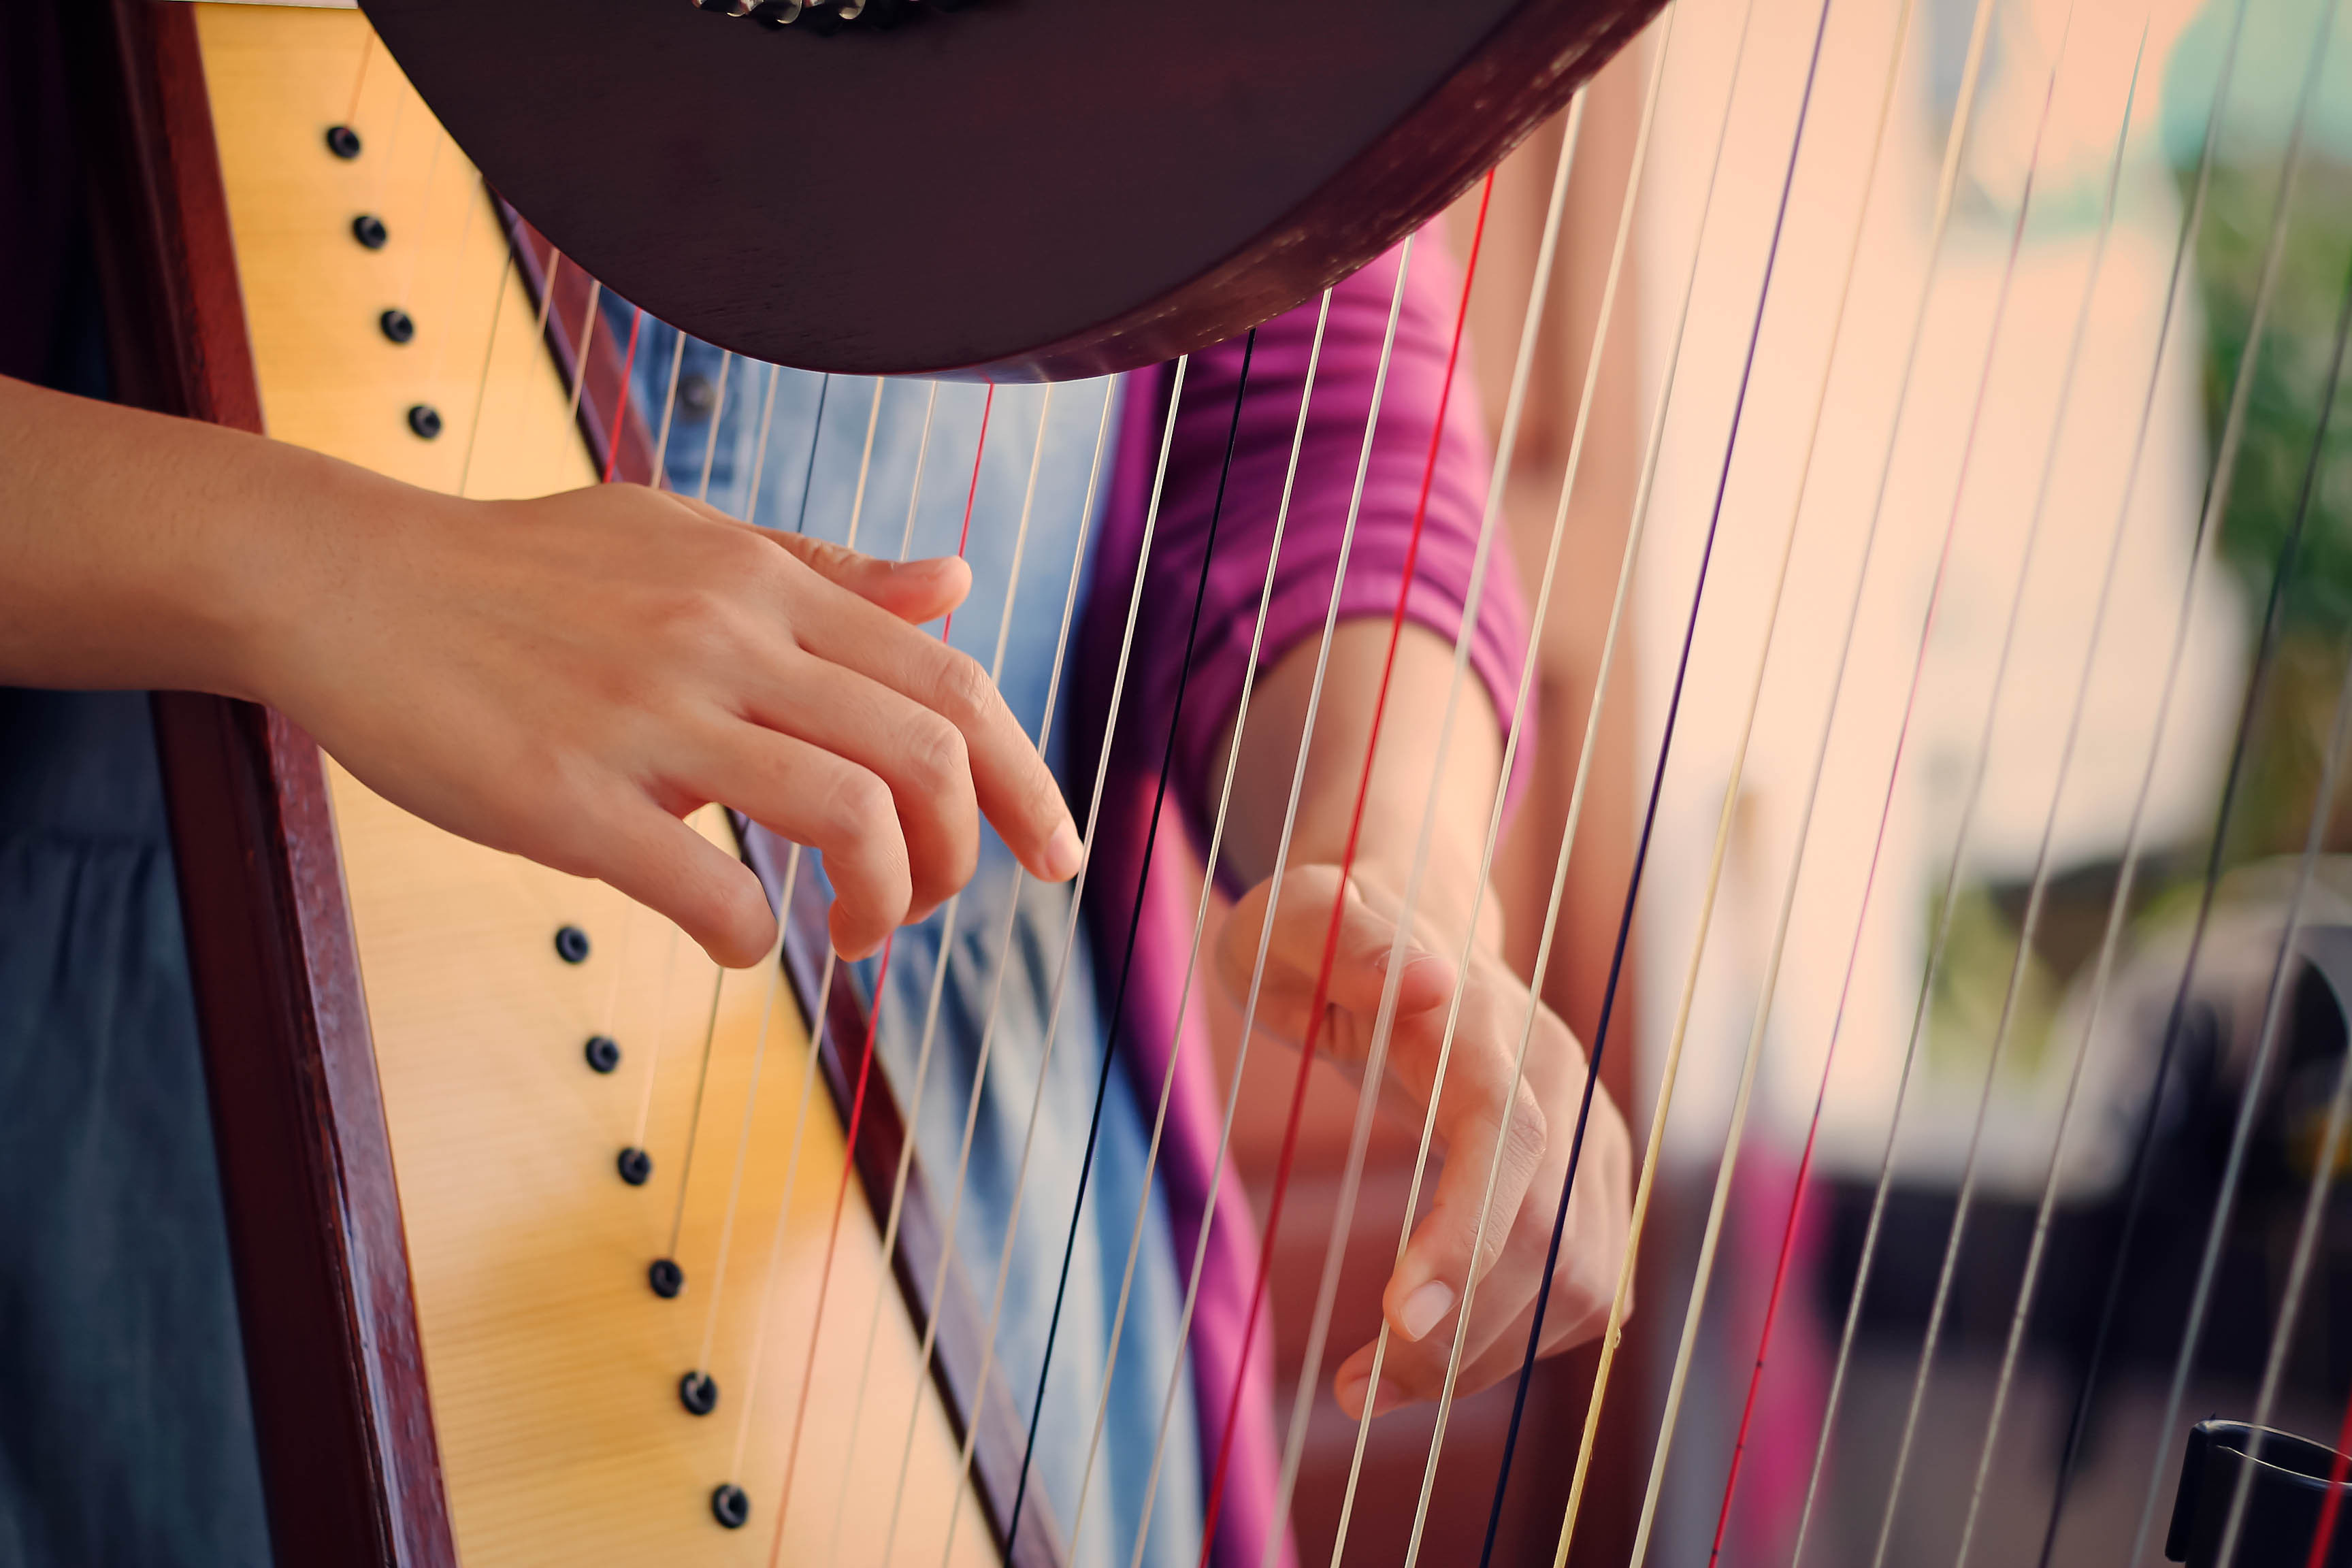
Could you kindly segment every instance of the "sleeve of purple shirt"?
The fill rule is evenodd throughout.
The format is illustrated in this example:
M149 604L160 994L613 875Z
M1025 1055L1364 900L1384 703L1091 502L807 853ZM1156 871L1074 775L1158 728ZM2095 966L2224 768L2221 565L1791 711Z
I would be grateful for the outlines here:
M1240 704L1262 597L1266 595L1259 669L1319 637L1335 599L1340 618L1407 617L1453 644L1464 622L1492 464L1466 348L1444 392L1462 277L1432 228L1414 244L1360 506L1353 500L1401 258L1391 251L1334 289L1286 517L1282 504L1319 308L1313 301L1260 327L1253 347L1237 339L1192 357L1171 436L1167 423L1170 367L1137 375L1129 384L1074 695L1079 756L1100 743L1132 602L1139 605L1096 834L1092 930L1098 955L1123 952L1130 917L1141 922L1118 1035L1143 1105L1170 1102L1160 1170L1182 1277L1189 1278L1216 1170L1225 1098L1196 1008L1182 1005L1197 889L1163 868L1139 895L1162 759L1173 735L1169 796L1202 848L1216 805L1215 747ZM1244 1346L1260 1247L1255 1221L1229 1160L1217 1195L1189 1343L1205 1479L1224 1468L1213 1559L1219 1568L1258 1568L1270 1538L1285 1568L1297 1555L1276 1510L1279 1457L1272 1405L1271 1327L1263 1315ZM1465 706L1456 723L1496 722L1514 707L1528 638L1524 601L1498 528L1469 651L1486 704ZM1164 436L1170 440L1159 505L1150 505ZM1269 596L1266 574L1279 517L1283 530ZM1197 594L1201 604L1190 663L1183 657Z

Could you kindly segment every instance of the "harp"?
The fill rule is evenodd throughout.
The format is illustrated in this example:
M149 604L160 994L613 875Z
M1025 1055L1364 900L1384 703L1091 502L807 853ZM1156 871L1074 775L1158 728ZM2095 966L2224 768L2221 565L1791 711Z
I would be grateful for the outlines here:
M2090 64L2146 49L2148 23L2061 6L2054 33L1986 65L1998 0L1979 0L1921 207L1925 265L1894 268L1888 375L1849 365L1920 16L1907 2L1834 30L1830 3L1722 6L1661 25L1570 437L1526 566L1539 605L1553 584L1654 129L1680 115L1699 151L1683 157L1696 234L1662 272L1668 323L1586 711L1527 897L1528 968L1581 942L1609 957L1580 1022L1593 1084L1633 1054L1627 1017L1643 994L1633 1244L1616 1276L1588 1393L1531 1402L1540 1317L1464 1530L1431 1534L1454 1371L1408 1501L1363 1495L1365 1439L1328 1464L1309 1554L1496 1553L1514 1497L1549 1486L1530 1555L1639 1561L1705 1549L1712 1559L1818 1561L1832 1532L1875 1561L1992 1552L2053 1237L2084 1213L2087 1330L2042 1461L2027 1549L2078 1542L2084 1475L2122 1465L2132 1496L2121 1529L2144 1557L2185 1454L2172 1541L2191 1562L2343 1561L2352 1413L2317 1450L2183 1424L2248 1223L2248 1171L2271 1158L2278 1267L2232 1392L2254 1428L2346 1409L2329 1315L2314 1308L2352 1120L2340 972L2323 876L2352 698L2339 625L2318 621L2328 708L2275 886L2226 874L2247 830L2234 812L2323 519L2351 292L2324 293L2316 323L2276 317L2287 240L2316 176L2303 130L2323 97L2335 13L2314 11L2301 78L2254 79L2295 104L2283 146L2248 158L2257 258L2150 658L2119 672L2095 628L2144 522L2129 506L2227 151L2218 101L2123 347L2096 336L2094 304L2117 298L2106 272L2130 133L2149 111L2130 77ZM673 952L610 895L440 838L372 800L279 718L205 699L159 701L277 1544L281 1562L863 1560L867 1510L930 1511L908 1529L967 1559L1060 1558L1062 1522L1024 1480L988 1350L998 1313L960 1280L911 1261L929 1191L897 1158L908 1135L877 1069L880 1006L823 954L790 854L744 839L786 906L776 964L733 980ZM121 96L117 308L149 351L129 389L138 400L274 433L473 494L657 475L663 439L634 402L604 287L751 359L854 375L957 374L995 383L1120 370L1199 352L1310 299L1402 237L1488 168L1645 19L1639 7L1393 5L1352 21L1379 85L1351 123L1326 102L1217 130L1210 169L1268 134L1297 163L1219 213L1193 191L1139 199L1092 268L1078 264L1105 165L1160 174L1227 50L1146 30L1177 96L1095 108L1134 133L1056 150L1054 100L1002 110L1072 205L942 281L943 237L978 232L952 158L908 176L912 200L877 196L871 170L829 164L804 210L756 200L770 104L747 84L784 79L834 128L905 94L947 105L938 121L876 115L890 169L929 127L985 123L1021 62L1078 79L1129 11L771 3L741 18L683 6L338 9L118 2L103 13ZM2035 1024L2061 1100L2021 1164L2022 1248L2005 1277L1969 1246L1981 1234L2000 1069L2053 949L2046 932L2083 712L2137 700L2143 722L2102 738L2127 761L2107 880L2094 887L2067 1009ZM2046 380L2017 528L1986 545L1971 487L2053 104L2102 126L2095 207ZM2209 764L2166 750L2184 650L2200 647L2258 371L2282 342L2315 345L2283 516ZM1658 679L1604 919L1559 922L1609 674L1638 587ZM1306 1325L1280 1494L1297 1496L1377 1098L1350 1101L1330 1240L1290 1307ZM2194 911L2170 948L2145 931L2151 782L2178 777L2219 820L2172 884ZM1955 468L1928 500L1890 505L1887 475L1922 367L1951 367ZM2072 655L2045 665L2063 744L2024 745L1998 726L2013 635L2088 608ZM1498 437L1507 479L1542 330L1575 110L1525 298L1506 317ZM2069 536L2048 479L2077 402L2121 409L2123 473ZM1964 195L1993 211L1989 321L1933 338L1933 286ZM677 150L614 110L632 61L692 61L674 79L721 83ZM1951 818L1922 827L1905 805L1906 746L1939 695L1963 712ZM1845 1223L1811 1395L1785 1387L1808 1226ZM1990 1409L1969 1422L1929 1415L1969 1318L1959 1288L1993 1276ZM1970 855L1986 784L2018 773L2035 804L2022 876L1994 887ZM1975 1040L1957 1155L1907 1163L1937 1041ZM1823 349L1809 380L1759 347L1807 239ZM1909 951L1877 877L1890 826L1927 837L1928 909ZM1624 1542L1594 1539L1604 1419L1649 1454ZM1936 642L1950 562L1983 572L1997 658ZM681 1300L786 1345L746 1387L719 1374ZM914 1412L897 1481L864 1477L853 1425L869 1402ZM434 245L352 273L379 248L353 224L404 186ZM1733 461L1775 416L1799 459L1780 493L1740 493ZM561 135L500 86L523 54L575 89ZM2138 1355L2156 1369L2146 1441L2093 1440ZM835 1363L819 1340L824 1300L873 1308L871 1346ZM1847 205L1794 201L1810 148L1843 145ZM1801 1106L1777 1187L1757 1098L1795 1082ZM1709 1029L1727 1093L1674 1163ZM2086 1175L2082 1095L2111 1095L2126 1133ZM822 1244L780 1267L703 1262L770 1231ZM1890 1331L1896 1415L1848 1436ZM1270 1237L1309 1083L1290 1097L1264 1194ZM1664 1374L1652 1381L1622 1340L1637 1272ZM432 300L446 358L414 365L395 321ZM1903 534L1939 564L1890 587L1870 552ZM617 184L677 200L673 224L615 224ZM2014 184L1968 162L1989 126L2024 148ZM1268 58L1321 29L1309 7L1268 7ZM2196 1246L2156 1268L2148 1236L2167 1213L2193 1215ZM1795 1409L1791 1467L1761 1464L1759 1415ZM2182 1096L2211 1121L2221 1159L2198 1166L2179 1141ZM2154 1356L2133 1349L2132 1301L2178 1303ZM1833 400L1874 395L1892 429L1826 428ZM1426 1127L1408 1128L1395 1168L1417 1194L1432 1154ZM1885 652L1896 695L1871 709L1855 647ZM1832 1110L1876 1123L1840 1176ZM1875 1043L1853 975L1894 976ZM2218 79L2239 59L2246 6L2223 5ZM1662 456L1670 429L1698 444L1689 495ZM1845 854L1852 875L1802 903L1807 866ZM1890 1094L1836 1076L1859 1055L1897 1074ZM2252 966L2234 984L2209 933L2234 930ZM1795 973L1827 974L1829 1001L1775 998ZM2087 571L2042 551L2048 535L2088 539ZM698 256L646 238L711 223ZM1797 605L1830 606L1809 664ZM761 1096L759 1082L817 1084L818 1100ZM1884 1280L1916 1277L1916 1324Z

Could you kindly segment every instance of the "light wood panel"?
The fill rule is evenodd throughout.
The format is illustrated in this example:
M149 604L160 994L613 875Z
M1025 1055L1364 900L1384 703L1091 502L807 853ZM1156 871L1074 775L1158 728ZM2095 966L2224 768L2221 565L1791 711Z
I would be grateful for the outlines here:
M820 1086L804 1100L810 1045L795 1002L771 968L721 975L672 925L603 888L444 835L331 769L337 820L398 1174L441 1449L460 1551L467 1563L748 1563L768 1560L804 1368L814 1368L781 1561L877 1562L909 1410L922 1403L898 1560L936 1563L954 1508L961 1563L992 1555L976 1500L955 1484L955 1447L861 1197L853 1191L815 1354L809 1339L845 1152L836 1111ZM266 419L271 434L430 487L487 496L544 493L594 477L479 181L352 11L206 4L198 18ZM711 1416L688 1415L676 1392L708 1332L721 1400ZM683 1182L683 1297L664 1301L646 1287L645 1267L667 1247ZM877 1302L882 1322L856 1453L842 1442ZM711 1488L731 1479L753 1499L751 1528L723 1531L708 1510ZM655 1163L645 1187L620 1180L615 1153L641 1137ZM610 1076L589 1069L583 1045L594 1033L616 1037L624 1058ZM325 129L346 121L361 132L362 155L347 163L326 150ZM352 217L379 215L392 241L373 252L352 238ZM416 319L416 339L394 345L376 324L391 305ZM421 441L404 419L416 402L441 412L443 436ZM565 963L553 938L567 924L589 934L586 962ZM777 1269L764 1267L794 1166ZM767 1336L754 1384L752 1350L764 1301ZM740 1465L734 1453L746 1401L752 1411Z

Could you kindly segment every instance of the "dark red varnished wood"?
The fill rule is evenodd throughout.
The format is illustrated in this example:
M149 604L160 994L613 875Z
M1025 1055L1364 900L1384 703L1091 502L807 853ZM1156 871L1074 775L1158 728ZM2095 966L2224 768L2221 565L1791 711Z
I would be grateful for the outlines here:
M167 692L154 706L275 1559L281 1568L455 1568L388 1143L320 753L305 733L272 711L213 697ZM262 424L192 9L165 0L106 0L68 8L96 192L97 235L119 396L138 405L256 431Z
M1301 301L1402 239L1526 136L1650 17L1660 0L1265 0L1244 6L1153 0L996 0L889 30L767 31L671 0L366 0L366 11L429 104L506 197L605 284L688 331L754 357L816 370L1055 378L1138 367L1222 341Z

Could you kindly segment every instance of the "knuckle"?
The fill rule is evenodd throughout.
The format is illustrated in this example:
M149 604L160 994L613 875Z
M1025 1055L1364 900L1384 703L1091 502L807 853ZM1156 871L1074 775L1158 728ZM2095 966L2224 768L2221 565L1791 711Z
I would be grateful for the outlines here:
M864 844L882 830L893 813L893 800L887 786L875 775L861 769L842 769L832 784L824 816L835 837Z
M972 658L957 650L944 650L933 683L936 710L960 729L980 722L995 704L995 692L984 668Z
M969 745L961 732L954 725L934 715L926 715L921 719L913 753L921 781L932 791L959 791L968 789L970 767Z

